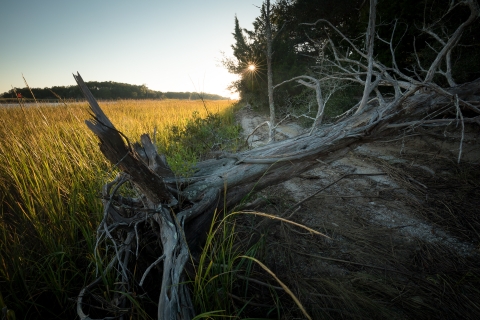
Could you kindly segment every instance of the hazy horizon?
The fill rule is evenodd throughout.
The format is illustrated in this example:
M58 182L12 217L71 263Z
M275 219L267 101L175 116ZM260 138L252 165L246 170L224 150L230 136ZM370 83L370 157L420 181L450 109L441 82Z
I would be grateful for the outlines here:
M235 13L242 27L250 29L253 21L259 14L260 0L225 0L220 2L211 0L202 1L186 0L179 2L146 0L135 2L120 0L75 2L55 0L37 1L23 0L3 3L0 15L0 41L2 48L0 63L0 93L11 90L12 86L18 88L26 87L22 78L22 72L31 88L75 85L72 73L79 71L85 81L111 81L139 85L146 84L150 89L165 92L204 92L229 97L235 97L225 88L236 78L220 65L221 50L231 57Z
M217 96L229 99L231 99L227 96L223 96L218 94L202 91L167 91L153 90L155 91L159 91L164 94L175 93L188 93L192 94L192 93L217 95ZM35 91L35 89L51 89L54 87L68 87L75 86L78 84L74 83L76 84L66 85L67 86L60 85L56 85L48 87L37 87L31 86L29 83L29 88ZM88 80L90 81L86 81L86 83L91 82L110 82L115 83L122 84L135 85L133 84L125 83L121 83L113 81L107 80L109 81L104 81ZM21 89L28 90L24 83L24 86L16 86L15 89ZM3 93L10 92L11 88L9 90L3 91L0 92L0 99ZM26 97L22 95L24 99L25 98L29 98L30 97ZM152 89L147 86L148 89L152 90ZM28 79L26 79L26 80L28 84Z

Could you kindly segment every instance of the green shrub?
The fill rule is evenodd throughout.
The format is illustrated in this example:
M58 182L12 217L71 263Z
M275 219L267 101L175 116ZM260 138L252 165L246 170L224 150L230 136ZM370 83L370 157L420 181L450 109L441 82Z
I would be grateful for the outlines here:
M190 119L183 124L170 125L167 130L169 143L162 151L166 154L169 164L174 172L180 175L189 175L196 162L211 157L213 152L218 151L233 151L237 149L239 144L239 136L241 128L239 125L235 124L233 111L222 113L224 114L208 112L206 118L201 118L196 110Z

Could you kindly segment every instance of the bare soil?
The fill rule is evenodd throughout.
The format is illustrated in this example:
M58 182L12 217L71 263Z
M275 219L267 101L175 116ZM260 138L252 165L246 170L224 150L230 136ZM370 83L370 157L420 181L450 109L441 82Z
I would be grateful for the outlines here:
M461 164L457 163L461 134L454 124L446 128L421 129L386 137L381 141L366 142L348 153L346 157L327 164L319 162L318 166L300 176L257 193L245 209L270 213L280 216L290 208L310 195L317 194L282 216L328 235L323 237L285 223L271 220L266 229L260 229L260 220L245 219L243 231L246 237L255 232L262 232L265 249L261 258L296 295L314 319L480 319L480 129L468 126L462 148ZM289 297L279 289L275 295L265 288L258 287L254 303L269 305L277 294L283 304L283 318L288 319L302 316ZM266 117L244 108L237 114L246 138ZM286 123L281 126L277 139L290 138L308 131L295 123ZM267 126L262 126L248 140L251 148L267 142ZM257 315L267 315L269 310L256 307Z

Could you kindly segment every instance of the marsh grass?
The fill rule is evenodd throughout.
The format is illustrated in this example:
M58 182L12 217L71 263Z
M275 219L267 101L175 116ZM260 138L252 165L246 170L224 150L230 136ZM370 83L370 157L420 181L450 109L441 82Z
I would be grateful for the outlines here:
M199 314L195 319L230 319L246 319L253 308L260 305L253 300L256 292L252 294L252 286L249 280L253 277L260 275L255 270L254 260L263 244L259 242L250 247L241 246L241 241L235 229L235 220L233 215L225 215L216 213L210 228L205 245L198 261L194 279L192 279L193 287L193 297L195 308ZM271 303L270 305L264 304L260 306L265 315L271 314L278 310L278 305ZM273 297L277 297L276 292L272 290Z
M102 208L99 195L102 185L116 173L100 152L97 140L84 124L84 120L90 118L86 103L76 103L59 106L52 106L37 104L33 106L24 105L13 108L0 108L0 291L7 306L17 314L17 318L75 318L74 300L82 287L94 277L94 231L99 221ZM172 136L166 133L167 129L175 126L181 136L191 121L199 122L209 114L219 113L218 117L223 125L233 125L233 118L230 110L232 103L228 101L206 102L207 110L201 101L152 101L119 101L100 104L115 125L133 142L143 133L155 134L157 145L164 149L173 168L178 174L186 174L189 169L176 164L181 160L175 152L188 157L191 165L200 157L195 152L176 144L173 148L170 143ZM196 120L189 120L196 111Z
M258 241L252 232L245 233L245 226L240 223L239 230L244 229L243 232L237 230L238 216L249 217L258 216L276 220L308 231L319 236L325 236L312 229L302 225L274 215L253 211L235 211L228 214L215 214L207 236L205 245L196 265L195 276L193 280L193 294L195 307L199 314L195 319L230 319L259 319L282 318L286 313L283 305L286 301L289 309L298 309L305 319L312 319L296 295L268 266L260 261L264 258L265 242L263 235Z

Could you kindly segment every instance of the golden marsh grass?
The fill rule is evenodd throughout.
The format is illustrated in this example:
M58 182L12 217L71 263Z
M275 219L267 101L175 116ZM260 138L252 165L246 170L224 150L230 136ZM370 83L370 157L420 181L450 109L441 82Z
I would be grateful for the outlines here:
M86 102L58 106L38 105L19 107L0 108L0 290L6 305L20 316L27 318L35 314L50 318L71 318L74 314L74 303L72 299L89 280L93 260L94 232L102 210L98 194L104 182L111 178L114 170L100 152L97 140L83 122L90 117ZM168 100L130 100L99 103L119 131L120 129L133 143L144 133L152 134L156 127L156 142L168 149L169 139L166 129L173 126L182 127L195 111L203 118L209 113L231 114L233 102L229 101L206 101L206 108L202 101ZM226 116L224 120L233 124L233 117Z

